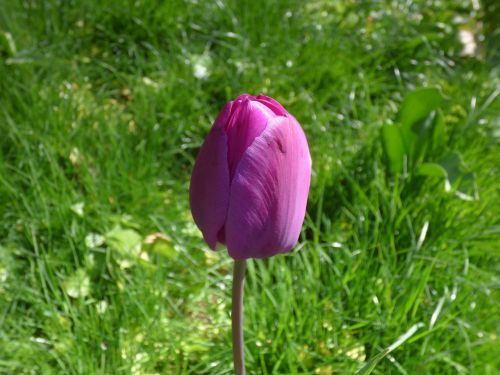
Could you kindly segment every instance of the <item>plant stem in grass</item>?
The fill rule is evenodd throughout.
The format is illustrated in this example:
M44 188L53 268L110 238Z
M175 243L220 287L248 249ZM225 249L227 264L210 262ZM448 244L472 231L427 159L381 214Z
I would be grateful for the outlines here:
M244 354L243 325L243 305L244 285L246 265L246 260L235 260L234 266L233 277L232 302L232 337L233 351L234 369L236 375L245 375Z

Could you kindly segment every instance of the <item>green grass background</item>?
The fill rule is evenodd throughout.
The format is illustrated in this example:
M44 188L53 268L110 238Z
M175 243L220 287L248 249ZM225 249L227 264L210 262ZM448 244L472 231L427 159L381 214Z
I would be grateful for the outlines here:
M299 244L291 254L249 263L245 302L246 353L248 374L351 374L413 326L422 323L411 338L377 365L374 374L500 374L499 314L500 156L498 37L498 8L493 1L366 1L116 0L1 0L0 9L0 374L232 374L229 313L232 261L225 252L210 252L192 221L187 200L190 172L199 146L224 102L243 92L264 93L276 98L304 125L313 157L313 176L307 215ZM463 199L453 190L446 193L442 178L390 174L384 155L380 128L394 122L404 97L415 88L437 86L443 95L447 142L438 152L456 151L462 155L464 169L473 175L473 200ZM463 56L457 32L471 29L478 41L476 56Z

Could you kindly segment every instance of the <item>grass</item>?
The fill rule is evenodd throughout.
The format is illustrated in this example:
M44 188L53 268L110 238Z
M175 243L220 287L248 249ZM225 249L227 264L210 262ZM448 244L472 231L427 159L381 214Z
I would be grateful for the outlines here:
M197 150L222 104L242 92L265 93L278 99L303 125L309 139L314 169L308 211L300 242L291 254L249 263L245 301L246 363L249 374L352 374L414 326L418 328L408 340L378 363L373 374L497 374L500 367L498 336L500 219L499 190L499 72L494 19L485 0L478 9L468 2L252 1L8 1L3 2L0 22L0 374L231 374L230 315L231 260L225 252L209 252L191 218L187 198L190 172ZM390 172L381 137L382 126L397 121L397 112L408 93L421 86L437 87L444 97L445 143L428 157L437 162L449 152L460 153L470 183L465 195L455 194L464 184L445 192L443 178L419 176L413 169L399 175ZM458 33L463 28L486 36L475 57L462 56Z

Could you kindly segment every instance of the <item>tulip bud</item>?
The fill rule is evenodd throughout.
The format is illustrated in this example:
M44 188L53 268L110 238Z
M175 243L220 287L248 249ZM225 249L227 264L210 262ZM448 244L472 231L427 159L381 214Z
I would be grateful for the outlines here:
M262 95L254 96L244 94L225 105L214 123L198 154L192 174L190 189L190 201L193 217L210 248L215 249L217 242L226 244L231 257L237 260L268 257L276 254L290 251L298 240L305 213L311 173L311 159L305 134L297 121L276 100Z

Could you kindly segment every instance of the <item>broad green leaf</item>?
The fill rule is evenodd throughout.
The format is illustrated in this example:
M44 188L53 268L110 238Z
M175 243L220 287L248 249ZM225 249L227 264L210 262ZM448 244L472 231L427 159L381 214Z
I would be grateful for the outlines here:
M449 191L453 188L457 197L464 200L472 200L477 199L477 189L474 174L466 171L460 154L455 151L444 157L439 163L447 172L446 190Z
M174 248L171 243L164 241L157 241L152 247L152 251L164 257L171 259L175 258L177 256L177 252Z
M444 178L447 178L447 173L445 169L439 164L435 163L424 163L419 166L417 170L417 174L422 175L428 176L432 176Z
M409 152L413 166L426 159L427 153L433 149L442 149L445 145L445 132L444 117L441 111L438 109L429 113L429 115L414 123L411 128L411 138L412 142L409 146Z
M403 102L400 110L398 114L398 121L401 125L401 133L405 147L414 160L416 158L415 154L419 137L425 139L429 136L435 115L431 114L438 109L443 99L437 88L423 88L414 91L408 94ZM425 147L421 140L418 146L420 154ZM432 115L432 119L428 118Z
M421 88L409 93L404 100L398 115L398 122L405 128L411 128L413 124L425 118L433 111L437 109L441 105L443 98L437 88Z
M451 185L454 185L463 175L463 164L461 156L459 153L455 151L445 156L439 163L442 167L442 168L446 170L448 180Z
M459 198L465 200L474 200L477 196L477 189L473 173L465 173L462 160L460 154L455 152L449 154L438 163L423 163L418 167L417 172L420 175L439 177L444 178L445 186L445 191L450 192L454 186L455 195Z
M384 125L382 129L382 136L384 149L387 159L389 163L389 168L392 173L401 173L403 169L403 165L405 153L405 149L401 135L399 126L395 125Z
M154 233L147 236L144 241L147 250L158 254L167 258L172 259L177 256L177 252L174 247L170 238L162 233Z
M63 286L66 292L70 297L75 298L86 297L90 292L90 279L85 270L81 268L71 275L64 281Z
M442 112L439 108L436 112L436 118L435 116L433 127L432 146L434 150L438 150L444 147L446 143L446 134L445 119Z
M437 110L430 112L430 114L422 120L415 123L412 127L413 132L417 135L414 141L414 146L413 161L416 163L421 160L425 160L426 156L426 153L432 149L437 150L442 150L446 143L445 134L445 127L444 116L441 110L437 109Z
M425 154L431 145L432 141L434 124L437 117L437 112L432 110L429 115L422 119L416 122L412 126L412 132L414 136L410 151L410 155L412 159L413 165L415 165L425 158Z
M475 178L474 173L470 172L462 175L460 179L459 191L455 193L458 198L465 200L469 200L469 201L473 200L478 199L478 193L477 186Z
M92 249L100 247L105 241L105 237L97 233L95 233L91 232L86 235L85 240L85 244L87 248Z
M141 249L142 238L139 233L132 229L124 229L119 226L115 227L105 235L106 241L109 247L125 255L139 256Z

